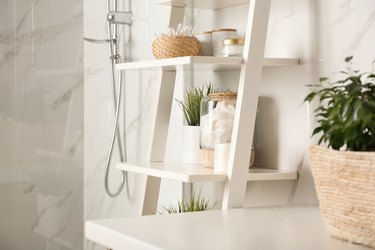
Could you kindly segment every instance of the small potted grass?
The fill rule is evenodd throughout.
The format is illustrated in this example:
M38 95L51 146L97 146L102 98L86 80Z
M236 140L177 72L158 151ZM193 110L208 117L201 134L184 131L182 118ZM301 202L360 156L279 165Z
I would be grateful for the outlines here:
M214 91L212 86L213 85L209 84L202 87L194 87L186 91L182 100L176 100L181 108L183 112L185 119L187 125L184 125L183 130L183 163L199 164L200 162L200 112L200 108L201 100L206 96Z
M160 214L164 214L164 212L171 214L179 213L194 212L206 211L211 210L215 207L216 203L212 203L207 199L193 193L190 198L189 200L185 200L179 201L178 202L177 206L172 206L172 205L168 207L162 206L163 211L159 211L158 213Z

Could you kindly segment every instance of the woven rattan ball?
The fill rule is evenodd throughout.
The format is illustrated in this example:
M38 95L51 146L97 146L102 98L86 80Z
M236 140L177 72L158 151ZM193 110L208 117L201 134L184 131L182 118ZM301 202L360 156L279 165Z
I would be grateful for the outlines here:
M194 37L188 36L182 36L170 37L162 36L155 39L152 44L152 52L156 59L160 59L176 57L187 56L198 56L200 53L200 43L198 39Z

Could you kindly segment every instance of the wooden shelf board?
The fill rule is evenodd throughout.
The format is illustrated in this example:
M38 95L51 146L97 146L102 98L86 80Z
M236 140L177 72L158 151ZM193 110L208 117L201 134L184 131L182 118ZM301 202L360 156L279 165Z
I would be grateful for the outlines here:
M202 9L211 9L213 10L225 8L232 7L237 5L246 4L250 1L247 0L157 0L156 2L157 4L168 5L175 7L188 7Z
M268 68L275 67L295 66L299 65L300 60L298 59L300 58L264 58L264 62L263 63L264 67Z
M285 180L293 180L297 179L297 172L295 171L291 171L274 169L257 167L251 167L248 176L247 180L250 181L264 181Z
M116 64L116 68L121 70L126 69L143 69L152 68L155 70L160 70L160 68L171 71L180 70L224 70L239 69L243 63L243 58L239 57L221 57L199 56L189 56L185 57L180 57L145 61Z
M226 177L225 173L215 173L212 169L203 167L197 164L188 164L172 162L149 162L147 163L118 163L117 166L118 169L127 171L146 175L174 180L191 183L196 182L220 182L225 181Z
M180 57L146 61L134 62L120 63L116 65L116 69L121 70L129 70L144 69L173 71L178 70L215 71L235 70L239 70L244 62L243 58L239 57L222 57L200 56L189 56L185 57ZM299 64L299 59L295 58L264 58L264 67L272 67L291 66Z
M130 172L174 180L190 183L199 182L222 182L226 180L226 173L215 173L213 169L204 167L198 164L188 164L172 162L149 162L147 163L118 163L117 166L118 169ZM250 169L247 180L250 181L292 180L297 179L297 175L295 171L286 171L255 167Z

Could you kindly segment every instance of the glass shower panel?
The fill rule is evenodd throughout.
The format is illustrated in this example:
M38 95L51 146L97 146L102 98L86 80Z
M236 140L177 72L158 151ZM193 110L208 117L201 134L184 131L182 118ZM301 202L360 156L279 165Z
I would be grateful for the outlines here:
M47 249L51 250L82 249L83 207L83 68L82 57L83 7L83 1L71 0L1 0L0 5L0 249L15 250L34 250Z

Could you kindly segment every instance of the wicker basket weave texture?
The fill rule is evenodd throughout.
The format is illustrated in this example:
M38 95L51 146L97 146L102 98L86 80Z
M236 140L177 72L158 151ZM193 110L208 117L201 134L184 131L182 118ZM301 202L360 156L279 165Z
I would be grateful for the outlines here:
M200 43L198 39L194 37L186 36L182 36L170 37L162 36L155 39L152 44L152 52L156 59L162 59L175 57L188 56L199 56L200 52Z
M340 239L355 243L361 244L375 248L375 152L355 152L331 150L321 146L312 146L309 151L310 155L310 163L319 200L321 212L327 224L331 235Z

